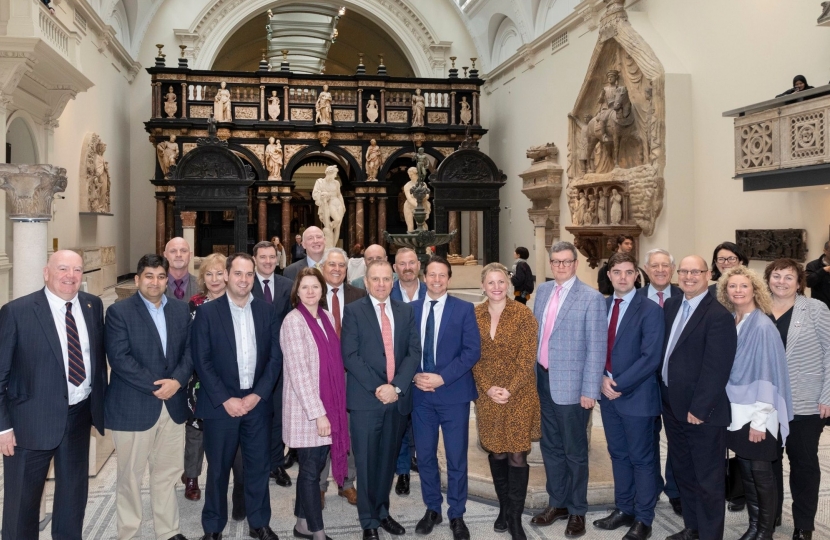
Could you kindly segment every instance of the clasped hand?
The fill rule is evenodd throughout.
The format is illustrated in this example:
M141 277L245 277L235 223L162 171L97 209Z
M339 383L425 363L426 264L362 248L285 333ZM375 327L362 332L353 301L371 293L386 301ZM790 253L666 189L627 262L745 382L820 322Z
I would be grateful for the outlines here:
M419 373L412 379L418 389L427 392L434 392L436 389L444 384L443 378L439 375L435 373Z
M257 395L252 393L242 398L229 398L223 405L227 413L232 417L239 417L243 416L252 410L259 402L261 398Z
M611 378L607 376L603 376L603 381L601 389L602 394L610 400L614 400L623 394L612 389L616 386L616 382Z
M163 379L154 381L153 385L160 385L159 389L154 391L153 393L158 399L166 400L173 396L181 387L180 383L174 379Z
M508 403L508 401L511 395L509 391L505 388L497 387L498 386L493 386L487 391L487 395L497 404L503 405Z
M384 404L388 404L396 402L398 399L398 395L396 391L394 386L390 384L385 384L380 386L376 388L375 394L376 398Z

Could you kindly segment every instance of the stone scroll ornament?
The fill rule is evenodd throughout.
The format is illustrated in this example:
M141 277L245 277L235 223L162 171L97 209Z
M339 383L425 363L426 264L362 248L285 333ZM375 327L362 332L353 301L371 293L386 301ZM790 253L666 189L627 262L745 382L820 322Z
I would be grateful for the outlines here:
M80 212L110 213L110 200L111 180L108 162L103 158L107 146L96 133L88 133L85 138L82 147L79 176L80 180Z
M11 208L9 218L14 221L49 221L52 217L52 203L55 193L64 192L67 186L67 170L63 168L47 164L30 165L24 164L0 164L0 189L6 191Z

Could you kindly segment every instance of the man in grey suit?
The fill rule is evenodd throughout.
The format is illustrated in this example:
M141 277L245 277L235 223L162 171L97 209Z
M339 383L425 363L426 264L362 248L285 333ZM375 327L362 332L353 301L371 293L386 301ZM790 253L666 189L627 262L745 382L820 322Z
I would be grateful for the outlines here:
M588 457L587 426L591 411L600 395L607 345L607 311L603 295L577 278L578 261L576 248L569 242L557 242L551 247L550 262L554 281L546 282L539 287L534 305L534 314L539 323L539 347L536 371L542 421L541 449L547 477L548 506L530 521L536 526L548 526L560 519L568 519L565 535L570 538L585 534L585 514L587 509Z
M198 290L198 282L197 277L189 273L189 264L192 256L192 252L190 247L186 240L180 237L174 237L166 245L163 255L169 264L168 279L167 287L165 293L168 298L188 302L193 295L197 294Z
M315 226L306 228L302 236L302 246L305 250L305 257L298 259L286 268L282 275L293 282L301 269L316 266L321 262L325 248L325 238L322 230Z

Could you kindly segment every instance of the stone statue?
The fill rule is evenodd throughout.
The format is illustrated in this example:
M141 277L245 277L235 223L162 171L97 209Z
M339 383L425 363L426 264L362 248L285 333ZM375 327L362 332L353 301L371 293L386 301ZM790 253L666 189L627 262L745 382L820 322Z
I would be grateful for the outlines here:
M67 173L66 169L46 164L35 165L19 164L0 164L0 189L6 191L11 210L8 217L14 220L39 220L46 221L52 219L52 203L55 193L64 192L67 186Z
M332 97L328 89L328 85L324 84L323 89L318 96L315 107L316 111L316 115L315 122L318 124L332 124L332 108L331 110Z
M268 103L267 107L269 116L271 120L277 120L279 116L280 112L280 100L277 95L277 91L275 90L271 92L271 96L267 99Z
M460 118L461 124L465 125L469 125L472 118L472 114L470 106L467 100L466 96L462 96L462 100L459 104L461 109L460 112Z
M373 94L371 94L366 106L366 116L369 123L375 123L377 120L379 115L378 110L378 104Z
M340 234L340 228L345 212L345 204L342 196L340 183L336 177L338 171L337 166L331 165L325 169L325 177L317 179L313 188L312 197L318 207L318 215L322 223L326 247L336 247Z
M415 92L411 99L412 103L412 120L411 125L414 127L424 126L425 106L426 106L424 97L421 94L421 89L416 89Z
M232 120L230 91L226 89L226 82L222 81L220 84L220 88L217 92L214 99L214 117L217 122L231 122Z
M428 167L428 158L423 147L418 149L415 158L416 163L418 178L419 181L424 182L429 174Z
M80 193L80 212L110 213L110 176L108 164L104 157L107 146L96 133L89 133L85 138L81 158L79 176L81 180Z
M579 192L578 199L576 203L576 208L573 213L572 217L572 221L575 226L580 226L583 224L584 216L586 209L587 203L584 192Z
M612 191L610 198L611 202L610 219L611 225L618 225L621 223L622 215L622 196L615 187Z
M604 193L600 191L598 194L598 223L601 225L607 225L607 199Z
M597 207L597 203L595 195L590 192L587 197L588 200L587 209L584 215L583 221L583 225L589 226L592 225L596 216Z
M165 96L164 109L166 114L168 118L174 117L177 110L177 97L174 91L173 86L170 86L168 92Z
M830 20L830 1L825 1L821 3L822 12L817 21L821 24L829 20Z
M275 137L270 137L269 142L265 150L265 165L269 173L268 180L273 180L277 181L282 180L281 173L284 158L282 146L279 140L275 141Z
M366 175L367 181L378 181L377 176L381 163L381 153L380 148L377 144L375 139L372 139L366 153Z
M541 161L547 160L550 158L557 158L559 153L555 143L551 142L543 145L532 146L526 150L526 157L533 160L533 163L537 163Z
M410 179L402 188L406 201L403 207L404 217L407 224L407 232L415 231L414 212L419 202L411 192L419 182L419 175L417 167L410 167L407 172ZM423 225L423 230L427 230L427 221L431 212L431 205L428 192L422 203L426 216Z
M163 141L157 145L157 155L160 166L164 176L166 177L171 166L176 164L176 162L179 156L179 148L176 142L176 135L172 135L168 141Z

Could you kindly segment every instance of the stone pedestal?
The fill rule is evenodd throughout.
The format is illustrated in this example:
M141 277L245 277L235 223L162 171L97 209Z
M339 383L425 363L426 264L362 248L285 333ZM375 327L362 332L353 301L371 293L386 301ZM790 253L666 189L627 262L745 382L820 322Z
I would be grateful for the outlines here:
M545 145L533 147L527 150L527 157L534 160L531 166L519 175L523 181L522 191L532 202L532 206L527 212L534 226L534 271L537 286L544 282L548 267L548 248L560 238L560 221L559 198L561 193L563 168L557 163L558 150L552 142Z
M44 285L42 269L46 266L47 260L46 254L47 232L47 226L45 222L29 221L14 221L13 226L13 259L14 263L13 284L13 297L18 298L41 289Z
M478 211L471 211L469 214L469 238L470 254L474 256L477 260L479 258L478 241Z
M194 211L182 211L180 214L182 223L183 235L184 240L187 242L191 249L191 253L195 252L195 235L196 217L197 213ZM191 256L188 270L192 275L195 270L194 261L194 257Z

